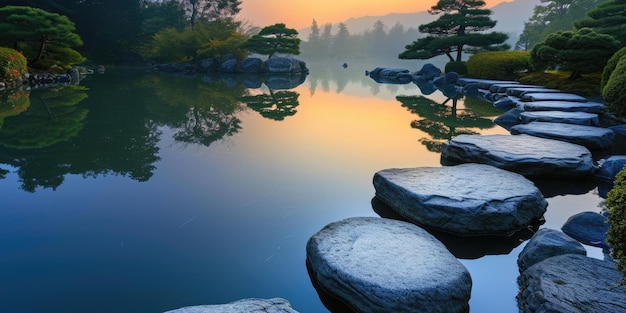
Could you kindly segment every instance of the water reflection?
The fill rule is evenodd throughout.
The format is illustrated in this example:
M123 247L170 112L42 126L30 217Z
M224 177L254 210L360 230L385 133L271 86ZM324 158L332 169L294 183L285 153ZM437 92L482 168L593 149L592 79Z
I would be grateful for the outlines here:
M296 108L299 104L298 98L300 94L294 91L275 91L270 89L268 93L250 96L243 96L242 101L250 108L260 113L264 117L277 121L281 121L285 119L285 117L295 115L297 112Z
M418 129L429 135L429 137L421 138L420 141L430 152L440 152L444 143L458 135L463 134L478 134L479 132L471 129L475 128L483 130L493 128L494 124L491 119L485 118L471 110L458 108L459 99L455 98L448 98L441 103L420 95L421 96L399 96L395 98L412 113L419 115L422 119L411 121L411 127ZM452 105L447 105L450 101Z

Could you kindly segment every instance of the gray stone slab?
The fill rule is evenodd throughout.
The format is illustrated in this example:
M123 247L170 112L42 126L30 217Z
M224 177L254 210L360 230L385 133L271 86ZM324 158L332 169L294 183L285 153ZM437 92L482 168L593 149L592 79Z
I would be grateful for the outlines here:
M310 238L307 244L307 261L316 279L323 290L341 300L358 312L387 313L391 312L452 313L468 312L472 284L469 272L446 248L440 241L423 229L410 223L383 218L363 217L355 217L331 223Z
M552 257L531 266L518 277L520 292L517 297L520 313L626 313L626 286L618 285L624 276L616 268L614 263L575 254L567 254Z
M558 101L537 101L533 102L522 102L521 104L523 109L527 111L555 111L576 112L599 113L603 112L604 108L604 104L597 102L580 102Z
M563 123L570 124L592 126L599 126L599 117L597 113L575 112L553 111L527 111L520 114L520 119L522 123L541 122Z
M607 128L579 125L558 123L540 122L534 122L527 124L521 124L513 126L510 131L512 135L525 134L543 138L554 139L584 146L590 149L605 149L611 147L615 138L614 132Z
M550 257L566 254L573 254L586 255L586 249L579 242L560 231L552 229L544 228L537 231L527 243L518 256L518 260L517 261L520 273L524 271L533 265Z
M508 88L518 88L522 87L531 88L543 88L542 86L530 85L526 85L518 83L495 83L490 86L489 91L492 93L507 93Z
M523 101L531 102L532 101L559 101L580 102L587 102L588 100L581 96L573 94L567 93L530 93L523 95L520 99Z
M388 169L377 172L374 176L373 182L376 190L376 196L391 208L411 222L430 228L462 236L510 235L528 226L542 217L547 207L547 202L537 187L530 181L521 175L484 164L464 164L455 166Z
M226 304L212 305L207 305L191 306L165 312L166 313L240 313L255 312L278 313L299 313L293 309L287 300L279 298L274 298L272 299L245 299Z
M527 176L544 177L580 177L593 174L597 167L593 161L591 152L586 147L561 141L536 137L524 134L515 136L505 135L460 135L443 144L441 155L442 162L447 164L464 163L478 163L491 165Z
M525 94L530 93L561 93L561 91L557 89L544 88L539 86L535 86L531 87L517 87L507 88L506 90L506 94L510 96L521 97Z

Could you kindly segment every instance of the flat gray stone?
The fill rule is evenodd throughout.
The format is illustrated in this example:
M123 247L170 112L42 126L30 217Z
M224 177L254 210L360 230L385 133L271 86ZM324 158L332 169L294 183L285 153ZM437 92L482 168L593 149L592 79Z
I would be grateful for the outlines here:
M462 236L510 235L522 229L542 217L546 210L547 202L537 187L530 181L521 175L484 164L464 164L455 166L410 168L406 169L388 169L376 172L373 181L377 197L398 213L411 222L430 228Z
M543 88L542 86L530 85L526 85L518 83L495 83L490 86L489 91L492 93L507 93L508 88L519 88L523 87L530 88Z
M561 91L556 89L545 88L537 86L532 86L534 87L517 87L509 88L506 90L506 94L510 96L521 97L525 94L530 93L561 93Z
M520 292L517 297L520 313L626 313L626 286L619 286L620 282L624 277L620 271L616 269L614 263L575 254L568 254L551 257L532 266L522 273L518 278L518 283L520 287Z
M568 124L591 126L599 126L599 117L597 113L575 112L553 111L526 111L520 114L520 119L522 123L541 122L563 123Z
M604 111L604 104L596 102L581 102L559 101L536 101L534 102L525 102L521 103L524 110L529 111L554 111L577 112L600 113Z
M588 100L581 96L573 94L567 93L530 93L523 95L520 99L523 101L531 102L532 101L559 101L580 102L587 102Z
M226 304L212 305L207 305L191 306L165 312L166 313L249 313L253 312L276 313L299 313L293 309L287 300L280 298L274 298L272 299L246 299Z
M441 157L443 163L478 163L491 165L527 176L543 177L580 177L592 174L597 168L593 160L591 152L585 147L561 141L536 137L524 134L515 136L505 135L460 135L445 143L442 147Z
M468 311L472 284L469 272L436 238L418 226L405 222L383 218L363 217L355 217L331 223L310 238L307 244L307 261L316 279L323 290L341 300L358 312L381 312L461 313Z
M560 231L552 229L545 228L537 231L524 247L517 260L519 271L523 272L531 266L550 257L566 254L573 254L586 255L586 249L579 242Z
M538 137L558 140L580 145L584 146L590 149L605 149L612 146L615 138L615 134L611 129L592 126L577 125L571 124L543 122L533 122L526 124L521 124L513 126L510 131L512 135L525 134Z

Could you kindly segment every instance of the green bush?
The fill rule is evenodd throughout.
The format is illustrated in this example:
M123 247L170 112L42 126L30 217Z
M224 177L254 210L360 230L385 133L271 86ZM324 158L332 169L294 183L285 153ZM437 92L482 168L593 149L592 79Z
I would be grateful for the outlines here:
M448 62L445 66L445 73L454 72L462 76L467 74L468 70L467 69L466 62L462 61L458 61L460 62Z
M606 109L611 113L617 116L626 116L626 93L624 93L624 86L626 86L626 55L621 57L615 68L611 74L602 92L603 99L606 103Z
M515 79L518 72L526 71L530 69L530 54L526 51L491 51L472 55L468 60L466 64L468 72L468 76L476 78L487 79Z
M615 53L612 56L608 61L602 73L601 85L600 86L602 91L606 85L612 73L615 69L619 61L622 56L626 55L626 47L623 47Z
M608 194L606 201L606 205L609 212L609 228L607 232L607 243L612 247L612 257L618 261L616 267L626 275L626 166L625 169L618 173L615 180L613 189Z
M26 58L19 52L13 49L8 48L0 47L0 80L8 81L12 81L21 78L28 71Z

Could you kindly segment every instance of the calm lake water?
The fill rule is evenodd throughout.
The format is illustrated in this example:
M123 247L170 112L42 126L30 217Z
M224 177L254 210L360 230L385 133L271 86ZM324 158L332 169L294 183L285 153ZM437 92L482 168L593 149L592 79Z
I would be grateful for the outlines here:
M342 68L340 63L327 65L308 64L312 71L303 83L289 90L270 90L266 85L249 89L232 78L190 78L108 69L106 74L89 76L78 86L0 96L0 312L160 312L192 305L226 303L245 298L286 298L298 312L328 312L307 274L305 246L308 239L328 223L354 216L389 216L388 210L374 199L373 176L376 171L397 167L441 166L438 146L456 133L507 134L506 130L490 122L500 113L484 102L459 99L454 110L441 92L423 96L415 85L379 85L363 73L381 65L419 70L420 62L364 63ZM468 269L473 277L471 312L490 313L517 312L517 256L524 245L523 238L467 240L441 238ZM544 227L559 229L570 215L584 211L600 211L601 199L594 184L556 184L557 190L542 183L549 205ZM603 258L600 249L588 248L590 256Z

